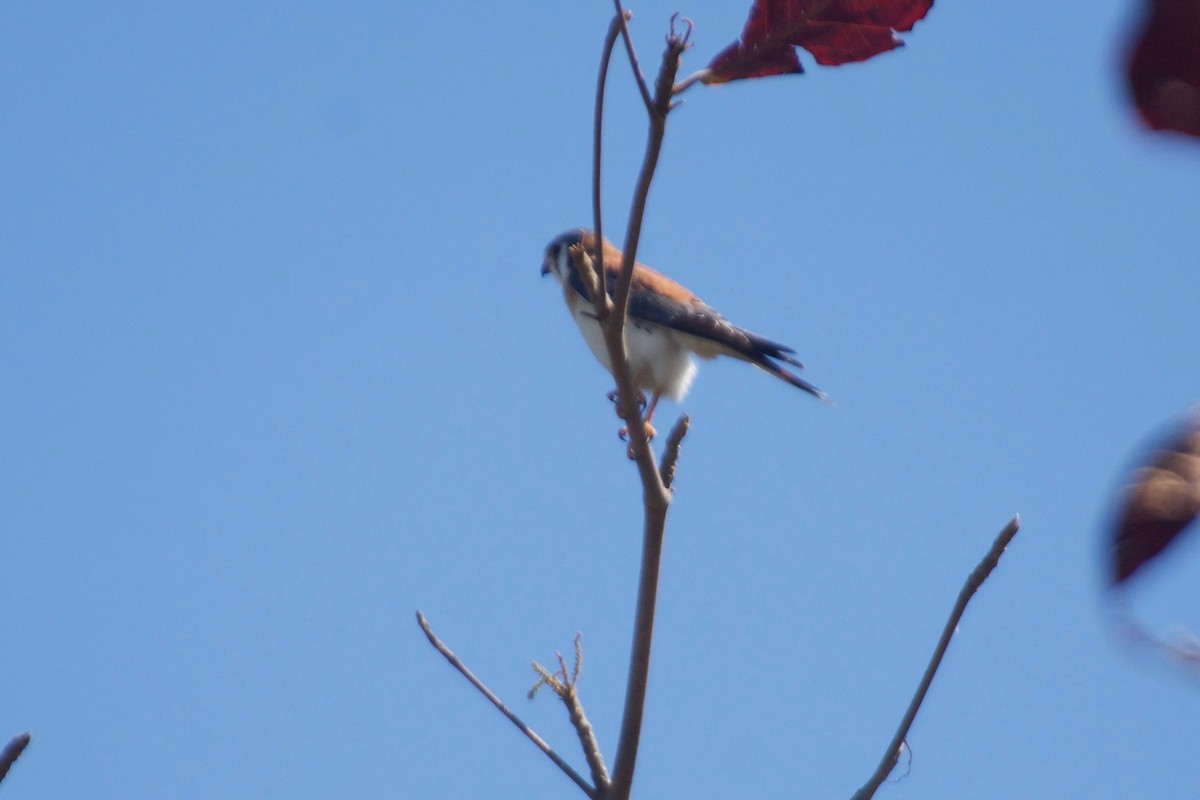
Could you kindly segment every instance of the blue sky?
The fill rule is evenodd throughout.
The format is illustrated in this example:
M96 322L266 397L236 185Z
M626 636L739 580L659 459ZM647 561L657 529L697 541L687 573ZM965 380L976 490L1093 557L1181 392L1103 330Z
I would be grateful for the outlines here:
M6 640L0 660L0 736L30 729L34 741L3 787L15 797L566 797L577 791L430 649L412 620L416 607L482 678L582 770L564 714L549 695L523 699L540 662L584 632L583 700L609 759L615 751L636 582L640 495L604 394L611 388L538 267L547 240L588 220L591 101L607 3L206 5L119 4L5 5L0 14L0 513ZM1198 791L1196 690L1149 656L1116 646L1101 599L1100 540L1121 474L1154 431L1197 401L1200 147L1139 131L1117 78L1131 3L1074 1L1038 6L939 2L902 49L862 64L725 87L695 87L671 120L639 252L742 325L795 347L832 408L739 363L705 363L687 400L659 413L692 415L668 529L655 657L636 791L641 797L849 796L871 773L907 702L963 579L1007 520L1020 511L1023 531L968 612L912 734L913 770L880 798L1181 797ZM636 45L652 72L670 14L679 9L698 26L682 72L698 69L740 32L748 6L697 0L693 5L633 4ZM620 236L646 127L624 63L615 61L607 133L606 230ZM1200 553L1192 542L1133 589L1134 607L1159 630L1200 627L1195 600Z

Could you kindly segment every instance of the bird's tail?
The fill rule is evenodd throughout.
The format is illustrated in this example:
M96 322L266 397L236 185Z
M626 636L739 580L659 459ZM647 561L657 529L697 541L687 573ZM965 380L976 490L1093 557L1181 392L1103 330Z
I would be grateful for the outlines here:
M803 363L795 358L793 349L747 332L746 333L754 352L743 355L752 363L771 374L825 402L829 402L828 396L818 388L791 372L779 366L772 359L778 360L801 369L805 368Z
M829 402L829 398L823 391L791 372L779 366L764 355L750 361L765 371L806 392L825 402ZM786 363L794 363L791 359Z

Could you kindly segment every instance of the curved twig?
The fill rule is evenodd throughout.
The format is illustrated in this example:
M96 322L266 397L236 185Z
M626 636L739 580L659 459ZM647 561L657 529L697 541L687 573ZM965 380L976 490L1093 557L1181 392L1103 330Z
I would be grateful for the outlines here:
M603 321L611 311L612 303L601 275L603 259L602 207L601 203L602 151L603 111L606 80L614 43L632 13L619 11L611 22L604 43L596 91L593 133L593 162L592 185L593 227L597 247L592 255L595 288L590 292L595 302L597 319Z
M959 595L916 692L881 762L867 783L853 795L853 800L869 800L886 779L897 762L909 730L929 688L969 601L998 564L1000 557L1019 529L1019 516L1014 516L996 538L988 552L968 577Z
M647 111L653 114L654 103L652 99L636 55L627 23L632 14L624 9L621 0L614 0L617 16L620 20L621 32L637 85Z

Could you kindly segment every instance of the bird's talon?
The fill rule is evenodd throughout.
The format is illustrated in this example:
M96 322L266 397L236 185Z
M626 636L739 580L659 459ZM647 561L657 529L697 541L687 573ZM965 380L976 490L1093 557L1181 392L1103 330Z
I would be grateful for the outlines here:
M645 423L645 430L648 443L653 440L657 433L654 427L648 423ZM623 427L618 430L618 436L621 441L631 442L629 428ZM633 459L632 450L632 442L629 447L630 458Z
M608 400L614 404L615 412L620 419L628 419L623 411L618 390L611 390L606 396ZM647 399L644 393L639 392L638 399L638 407L639 411L644 411L647 406Z

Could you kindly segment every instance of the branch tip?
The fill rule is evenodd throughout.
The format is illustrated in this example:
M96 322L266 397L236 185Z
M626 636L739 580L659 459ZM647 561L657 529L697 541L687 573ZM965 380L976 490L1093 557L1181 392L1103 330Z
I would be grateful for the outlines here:
M676 467L682 441L690 428L690 417L686 414L682 414L673 427L665 444L662 465L660 470L661 478L665 488L671 489L675 475Z
M917 689L903 718L878 767L866 784L854 794L853 800L869 800L887 778L898 762L902 752L907 748L911 755L911 748L907 743L907 735L937 671L969 601L998 564L999 558L1019 530L1019 515L1012 518L997 536L985 556L971 572L960 591L953 609L944 627L938 643Z
M654 107L652 98L639 64L633 45L628 23L632 18L632 13L625 10L620 0L613 0L621 25L621 33L634 74L636 83L648 112L652 114Z

